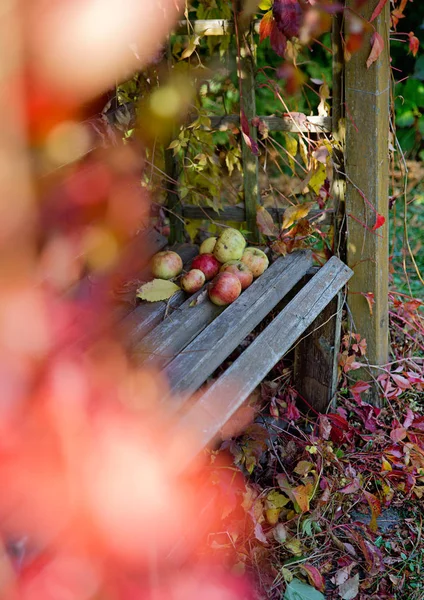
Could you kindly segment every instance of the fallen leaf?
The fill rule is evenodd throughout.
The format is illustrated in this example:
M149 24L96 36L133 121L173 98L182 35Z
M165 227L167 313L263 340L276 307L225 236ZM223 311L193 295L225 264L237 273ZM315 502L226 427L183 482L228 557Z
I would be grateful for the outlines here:
M285 567L282 567L281 572L283 576L286 583L290 583L293 579L293 575L291 571Z
M384 41L382 37L378 32L374 32L370 40L371 44L371 51L366 63L368 69L378 58L382 52L384 48ZM384 223L385 219L381 215L377 215L377 221L373 228L373 229L377 229L379 227ZM378 221L379 217L383 219L383 222L377 226Z
M310 500L312 496L313 491L313 487L312 483L309 483L305 485L296 486L298 487L292 489L292 493L302 513L309 511L309 506Z
M354 600L359 592L359 574L357 574L350 578L344 583L340 585L338 589L338 593L342 600Z
M303 477L307 475L314 467L314 464L310 462L302 460L297 464L294 470L294 472L298 474Z
M271 9L272 7L273 0L261 0L258 5L258 8L261 10L265 10L267 11Z
M285 548L290 551L290 552L296 556L301 556L302 554L302 547L301 543L299 539L295 537L294 537L284 543Z
M366 491L364 491L364 495L369 505L371 512L371 519L369 524L371 531L376 532L378 528L377 519L381 513L381 506L380 502L377 497L373 494Z
M274 528L273 533L274 539L281 544L285 543L288 537L288 532L286 527L281 523L280 523Z
M267 545L268 543L267 539L263 531L261 524L257 522L254 528L254 534L256 539L261 542Z
M307 573L308 578L310 582L316 589L320 591L324 591L325 585L324 580L321 574L317 568L312 565L305 563L306 564L300 565L303 570Z
M170 281L158 279L153 279L153 280L141 286L137 291L136 297L149 302L153 302L167 300L173 296L176 292L180 290L180 287L174 283Z
M208 296L208 289L206 286L206 288L196 295L196 297L190 302L189 307L193 307L198 305L205 301Z
M337 491L344 494L349 494L357 492L360 488L360 482L358 478L359 477L355 477L352 482Z
M406 437L407 433L406 429L402 427L398 427L400 428L393 429L390 433L390 437L394 443L396 443L402 440Z
M298 579L294 578L287 587L284 595L283 600L325 600L324 595L311 586L302 582Z

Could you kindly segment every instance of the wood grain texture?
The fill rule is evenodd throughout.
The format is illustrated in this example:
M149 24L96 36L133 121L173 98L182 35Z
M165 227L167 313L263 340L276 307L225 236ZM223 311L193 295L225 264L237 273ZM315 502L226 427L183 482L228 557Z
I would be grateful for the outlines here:
M294 379L297 391L306 402L305 407L307 411L309 406L318 412L326 412L328 408L334 399L337 387L338 357L340 342L341 319L342 313L342 294L340 291L323 310L303 334L295 349L294 372Z
M331 132L332 125L332 121L331 117L312 116L305 116L300 121L288 116L281 117L277 116L259 116L260 119L264 121L270 131L282 131L296 133L327 133ZM212 128L225 130L232 125L240 126L240 119L239 115L234 115L216 116L211 117L211 124Z
M256 212L260 202L258 153L253 151L253 146L257 144L257 128L251 125L251 121L256 115L256 102L255 69L256 51L253 35L249 31L239 35L240 53L239 65L241 80L240 110L243 111L248 122L250 142L253 144L251 149L243 134L241 140L245 218L249 241L257 244L260 240L260 236L256 221Z
M120 324L121 331L127 347L132 347L139 342L140 339L155 327L162 320L166 313L167 307L170 313L181 305L186 300L186 294L181 291L175 294L168 303L163 301L152 303L142 302L128 314L125 316ZM179 253L183 261L185 270L189 269L192 260L198 253L198 246L191 244L180 244L172 247L171 249ZM145 275L146 280L151 277L149 270Z
M180 403L202 385L202 384L242 341L263 319L306 273L311 264L311 251L300 251L277 260L232 304L221 314L200 334L169 364L165 371L169 381L172 394L177 395Z
M260 383L270 370L284 355L351 277L352 271L337 258L333 256L317 274L295 297L227 370L197 401L180 421L179 430L197 434L197 444L193 449L194 454L198 452L213 439L255 388Z
M371 49L370 40L373 31L364 34L362 46L345 65L345 96L346 112L350 115L347 120L345 160L346 180L347 249L347 262L354 272L349 288L350 330L360 333L367 341L367 358L371 364L380 365L388 363L388 283L389 263L388 240L388 167L390 78L389 59L389 43L390 3L388 1L373 25L384 41L384 48L377 60L367 69L366 62ZM379 0L369 0L358 11L364 19L368 21ZM376 212L385 218L386 224L375 231L371 231L376 221ZM375 302L371 316L364 293L373 293ZM347 6L355 8L355 0L347 0ZM363 372L354 372L361 379L368 376ZM378 394L375 390L374 401L378 403Z

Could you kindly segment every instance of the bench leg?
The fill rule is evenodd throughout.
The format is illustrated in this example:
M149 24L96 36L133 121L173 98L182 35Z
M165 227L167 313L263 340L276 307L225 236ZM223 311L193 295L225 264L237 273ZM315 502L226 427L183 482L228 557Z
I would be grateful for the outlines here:
M340 341L342 302L342 294L340 291L305 332L295 349L294 374L295 387L301 397L318 412L326 412L334 400L337 387L338 373L338 356Z

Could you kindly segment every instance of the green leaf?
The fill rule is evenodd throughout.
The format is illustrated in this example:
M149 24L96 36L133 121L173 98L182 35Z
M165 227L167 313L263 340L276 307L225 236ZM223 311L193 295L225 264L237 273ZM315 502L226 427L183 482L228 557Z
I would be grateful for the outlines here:
M260 10L267 11L271 9L273 4L273 0L261 0L258 5L258 7Z
M302 582L298 579L294 578L287 587L284 595L283 600L325 600L324 595L311 586Z
M153 302L167 300L173 296L176 292L180 290L180 287L171 281L159 279L153 279L153 280L141 286L137 291L136 297L149 302Z

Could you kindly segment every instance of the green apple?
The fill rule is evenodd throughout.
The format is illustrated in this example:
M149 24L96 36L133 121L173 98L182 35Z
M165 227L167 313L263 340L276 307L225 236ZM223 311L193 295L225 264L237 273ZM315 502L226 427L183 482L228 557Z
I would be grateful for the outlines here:
M210 237L203 241L203 242L200 246L199 253L202 254L206 254L213 253L213 252L217 239L216 237Z
M217 260L223 263L225 263L231 260L238 260L242 257L246 242L242 234L237 230L230 228L224 230L216 242L213 253Z
M245 264L249 268L253 274L253 277L256 278L260 276L269 266L269 262L268 258L265 253L261 250L257 248L251 247L245 249L240 261Z

